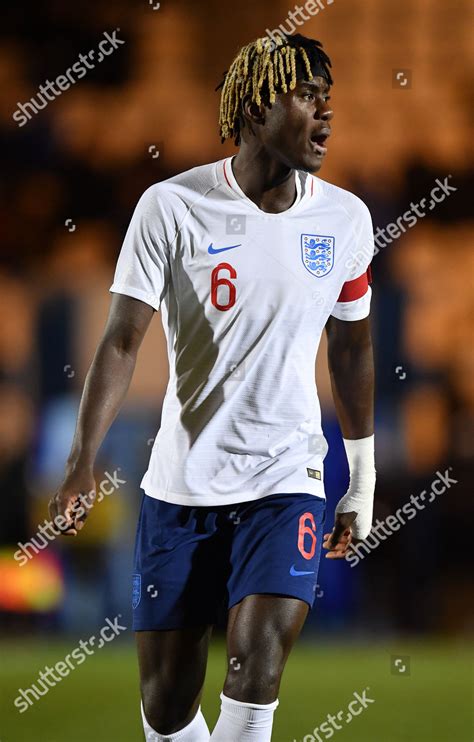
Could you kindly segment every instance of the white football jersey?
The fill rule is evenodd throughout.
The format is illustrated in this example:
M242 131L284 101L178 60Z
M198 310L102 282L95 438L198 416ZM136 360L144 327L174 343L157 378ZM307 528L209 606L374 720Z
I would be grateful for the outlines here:
M243 193L232 172L232 157L196 168L149 187L138 202L119 257L111 291L134 297L160 310L168 347L170 376L162 411L162 420L142 485L147 495L173 503L196 506L214 506L248 501L274 494L304 492L324 497L323 460L327 451L315 381L315 359L322 331L330 315L342 320L359 320L369 315L371 291L367 276L374 248L371 218L366 206L357 196L307 173L296 171L297 199L288 210L276 214L264 212Z

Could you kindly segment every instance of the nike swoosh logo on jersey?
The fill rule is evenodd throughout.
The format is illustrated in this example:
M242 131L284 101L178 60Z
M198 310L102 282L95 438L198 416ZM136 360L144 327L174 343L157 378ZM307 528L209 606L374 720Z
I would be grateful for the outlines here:
M295 576L300 576L313 574L316 572L312 571L302 571L296 570L295 566L293 564L290 569L290 575Z
M217 254L221 252L233 249L238 247L242 245L240 244L226 247L222 248L214 248L212 243L211 243L208 248L208 253L211 254Z

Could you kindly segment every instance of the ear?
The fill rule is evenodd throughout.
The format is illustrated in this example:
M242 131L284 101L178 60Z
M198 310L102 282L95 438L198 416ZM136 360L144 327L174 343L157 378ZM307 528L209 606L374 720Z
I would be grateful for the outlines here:
M247 95L242 102L242 114L247 121L251 124L262 125L265 123L265 107L263 103L259 105L251 100L251 96Z

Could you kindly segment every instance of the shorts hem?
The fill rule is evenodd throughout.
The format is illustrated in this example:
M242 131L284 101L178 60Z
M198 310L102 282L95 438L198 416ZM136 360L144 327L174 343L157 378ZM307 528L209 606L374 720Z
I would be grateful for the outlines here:
M229 601L228 610L229 610L240 602L246 597L253 595L277 595L281 597L291 598L300 600L308 605L311 610L314 604L314 598L311 600L304 596L295 592L291 592L287 590L269 589L264 590L260 589L251 589L245 591L242 595Z

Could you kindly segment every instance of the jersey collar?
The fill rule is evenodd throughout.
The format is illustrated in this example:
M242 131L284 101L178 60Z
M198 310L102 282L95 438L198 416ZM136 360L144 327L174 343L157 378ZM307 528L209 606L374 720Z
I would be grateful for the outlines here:
M228 191L232 192L234 197L242 199L248 206L262 215L270 218L286 216L298 210L307 199L312 197L315 190L315 178L311 175L302 171L296 171L296 187L297 193L295 201L287 210L277 213L270 213L262 210L250 199L246 195L242 190L237 182L232 169L232 162L235 155L222 160L218 164L218 175L220 181Z

